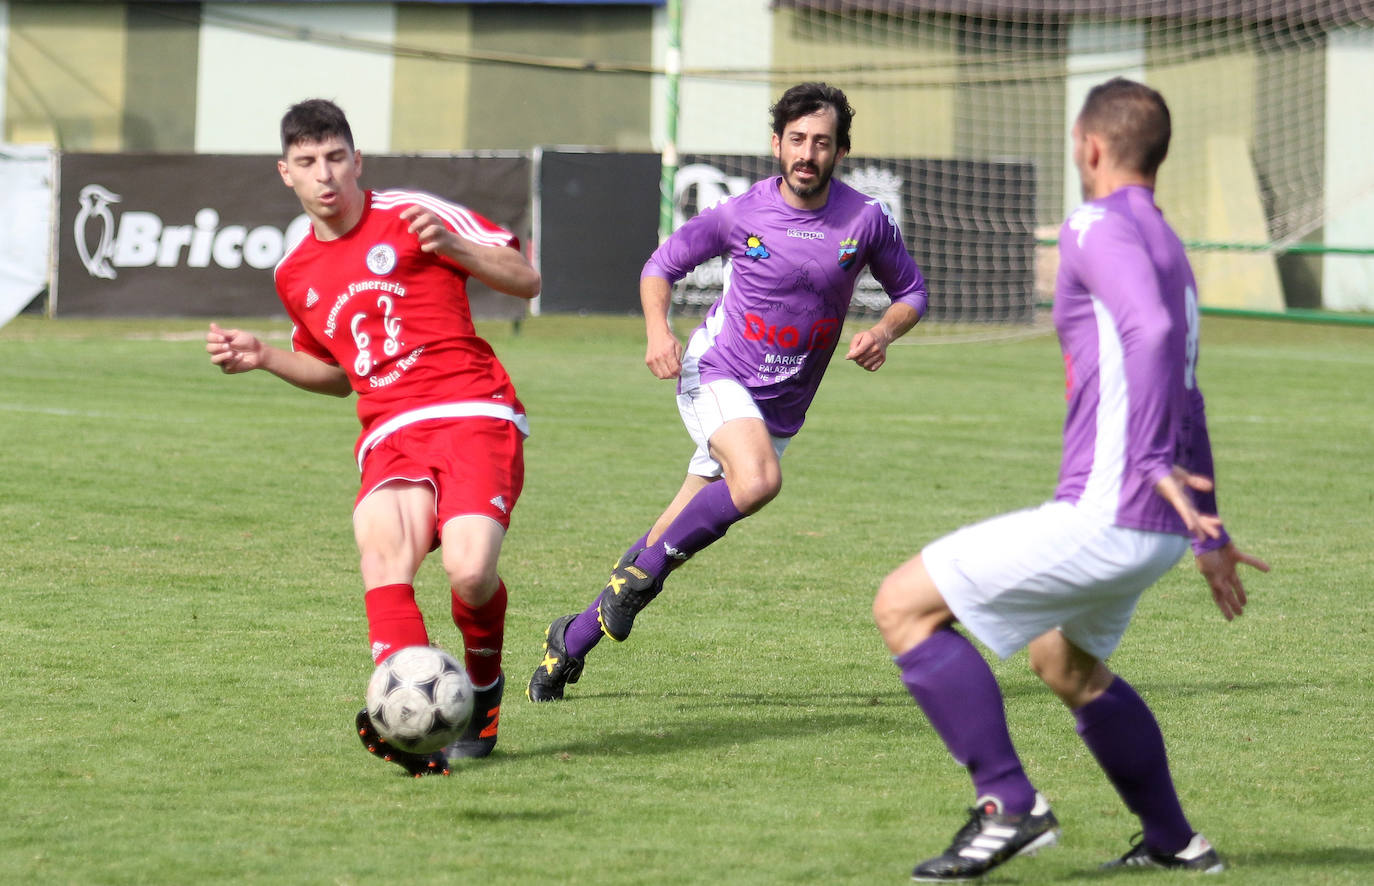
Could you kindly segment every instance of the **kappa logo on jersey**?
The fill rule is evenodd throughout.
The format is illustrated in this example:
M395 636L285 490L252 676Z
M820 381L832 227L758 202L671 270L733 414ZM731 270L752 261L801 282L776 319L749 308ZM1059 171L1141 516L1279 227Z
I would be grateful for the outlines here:
M854 264L857 258L857 240L853 238L847 238L842 240L838 252L838 263L840 268L847 270Z
M319 294L312 288L308 288L305 304L307 308L310 308L319 302L320 298Z
M1077 240L1077 246L1082 249L1084 238L1094 223L1105 217L1106 212L1102 207L1090 204L1083 204L1073 211L1068 220L1068 227L1078 233Z
M770 254L761 237L755 234L749 234L745 242L746 248L745 255L756 260L769 258Z
M397 266L397 255L395 250L387 244L378 244L369 251L366 258L366 265L371 272L379 276L389 275Z

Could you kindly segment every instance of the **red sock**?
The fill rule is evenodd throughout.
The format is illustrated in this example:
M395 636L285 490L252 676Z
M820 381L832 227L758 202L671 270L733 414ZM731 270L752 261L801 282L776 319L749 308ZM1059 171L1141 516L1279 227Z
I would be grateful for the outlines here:
M452 592L452 616L464 639L465 653L465 665L474 686L485 687L496 681L501 674L501 659L507 598L505 583L500 581L497 591L486 604L475 608L462 601L456 592Z
M392 584L369 589L365 595L365 604L369 630L369 640L374 663L379 663L396 651L411 645L430 645L421 612L416 604L413 586L409 584Z

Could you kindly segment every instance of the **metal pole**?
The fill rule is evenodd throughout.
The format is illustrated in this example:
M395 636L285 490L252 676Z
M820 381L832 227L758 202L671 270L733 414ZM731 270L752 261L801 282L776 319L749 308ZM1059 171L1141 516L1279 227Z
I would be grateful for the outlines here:
M681 0L667 0L667 49L664 66L665 74L665 140L661 155L659 242L665 240L672 232L675 199L674 185L678 164L677 138L679 111L679 82L682 68L681 45L682 10Z

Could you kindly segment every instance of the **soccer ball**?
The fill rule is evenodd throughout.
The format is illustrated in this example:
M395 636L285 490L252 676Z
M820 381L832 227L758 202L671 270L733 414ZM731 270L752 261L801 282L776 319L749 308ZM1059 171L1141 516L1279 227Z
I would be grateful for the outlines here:
M412 753L425 754L438 750L458 738L470 720L474 704L474 690L468 675L460 663L449 653L431 646L410 646L395 652L377 666L367 686L366 708L373 725L382 738L396 747Z

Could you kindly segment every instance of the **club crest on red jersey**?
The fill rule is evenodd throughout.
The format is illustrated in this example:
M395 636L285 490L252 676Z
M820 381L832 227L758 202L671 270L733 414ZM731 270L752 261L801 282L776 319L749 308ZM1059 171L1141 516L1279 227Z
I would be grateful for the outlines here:
M397 255L395 249L386 244L377 244L369 250L366 259L366 265L371 272L378 276L384 276L390 274L395 268L397 264Z

